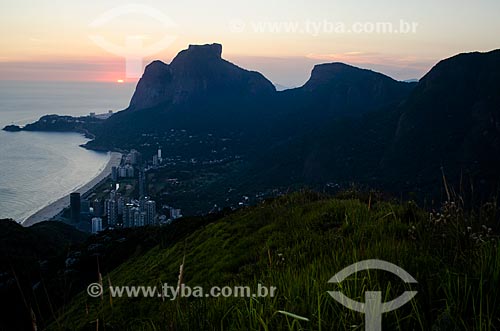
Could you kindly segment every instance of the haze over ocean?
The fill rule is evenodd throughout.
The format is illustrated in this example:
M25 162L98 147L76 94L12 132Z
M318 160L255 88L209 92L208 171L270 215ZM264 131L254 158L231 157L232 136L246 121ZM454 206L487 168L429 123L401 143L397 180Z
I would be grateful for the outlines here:
M18 221L22 221L36 211L61 197L95 177L106 164L109 158L108 154L89 151L78 146L88 140L81 135L73 133L10 132L0 131L0 218L12 218ZM0 81L0 127L10 124L25 124L36 120L45 114L74 115L84 115L91 112L102 113L112 110L116 111L126 108L134 89L134 84L99 83L89 82L36 82Z

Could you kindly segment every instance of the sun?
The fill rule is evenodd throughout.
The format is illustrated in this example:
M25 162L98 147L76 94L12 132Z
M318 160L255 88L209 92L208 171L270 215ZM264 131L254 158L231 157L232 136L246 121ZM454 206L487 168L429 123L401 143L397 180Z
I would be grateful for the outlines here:
M115 82L120 83L124 83L124 80L123 79L119 79Z

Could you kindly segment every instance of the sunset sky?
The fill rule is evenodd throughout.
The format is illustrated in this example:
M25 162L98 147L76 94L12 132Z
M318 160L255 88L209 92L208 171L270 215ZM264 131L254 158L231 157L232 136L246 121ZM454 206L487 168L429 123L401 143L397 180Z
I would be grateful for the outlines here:
M141 68L154 58L169 62L176 53L189 45L216 42L223 44L225 58L245 68L260 71L275 83L287 86L298 86L305 82L314 64L339 61L383 72L397 79L419 78L439 60L461 52L484 51L500 48L500 19L500 0L465 1L461 0L422 1L358 0L345 1L331 0L303 1L277 0L238 2L226 0L215 1L137 1L127 7L125 2L88 0L80 2L59 0L45 1L16 0L2 3L0 14L0 80L116 81L122 79L133 81L134 77L127 77L125 58L143 58ZM416 30L408 33L370 32L370 27L380 23L391 23L396 31L400 28L401 21L416 25ZM126 53L127 45L132 49L147 49L136 54ZM97 40L103 40L116 49L105 46ZM351 31L355 25L363 31ZM114 50L122 48L119 54Z

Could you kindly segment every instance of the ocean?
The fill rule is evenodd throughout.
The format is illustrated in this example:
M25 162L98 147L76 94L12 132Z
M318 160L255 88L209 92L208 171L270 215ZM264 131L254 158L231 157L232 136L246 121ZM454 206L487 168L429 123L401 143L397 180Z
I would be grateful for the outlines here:
M0 131L0 219L9 218L22 221L40 209L66 195L75 189L83 185L99 174L109 160L109 153L101 153L87 150L78 146L88 141L82 135L75 133L11 132ZM28 82L0 81L0 127L10 124L22 125L36 120L45 114L74 115L85 115L91 112L104 113L110 110L116 111L126 108L135 88L135 84L79 82Z

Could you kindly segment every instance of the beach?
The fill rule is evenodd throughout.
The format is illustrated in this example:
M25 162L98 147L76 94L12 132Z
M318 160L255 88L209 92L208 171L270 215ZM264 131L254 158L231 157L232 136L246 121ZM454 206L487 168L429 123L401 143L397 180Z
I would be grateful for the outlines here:
M57 216L62 211L70 205L70 200L69 193L63 197L49 204L38 211L20 223L24 226L30 226L37 223L50 220ZM112 167L119 166L122 158L122 154L114 152L111 153L109 161L99 174L86 184L73 191L79 193L82 195L90 191L103 180L107 177L110 176Z

